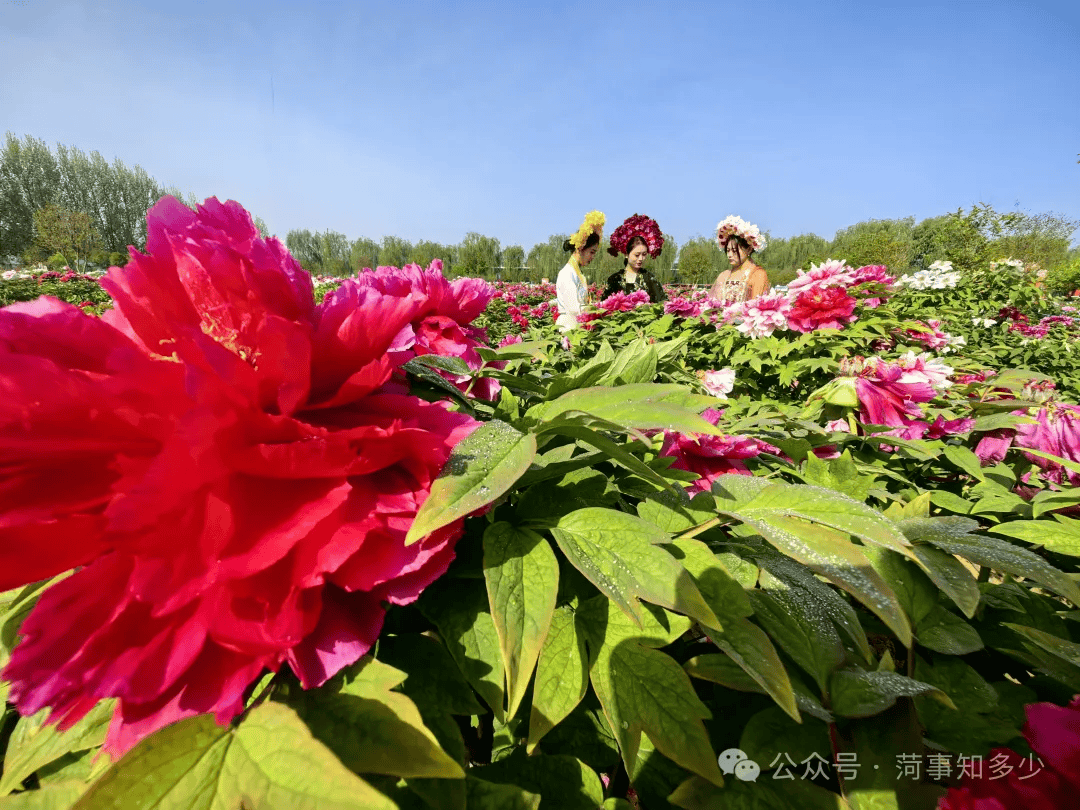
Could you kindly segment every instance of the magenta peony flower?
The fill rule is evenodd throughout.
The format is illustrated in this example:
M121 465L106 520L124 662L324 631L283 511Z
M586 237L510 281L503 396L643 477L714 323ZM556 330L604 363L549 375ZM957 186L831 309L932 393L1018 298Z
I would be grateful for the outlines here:
M779 449L752 437L729 436L688 435L666 430L660 455L676 458L670 467L697 473L701 478L685 486L690 495L700 491L709 491L714 480L725 473L752 474L742 461L765 452L779 454ZM724 412L709 408L701 415L712 424L716 425Z
M1065 707L1045 703L1029 704L1025 709L1028 718L1022 732L1036 757L1023 757L1008 748L995 748L985 762L978 777L967 771L960 787L951 789L939 802L937 810L1057 810L1075 806L1077 793L1080 789L1080 695Z
M842 287L812 287L797 295L788 314L788 326L795 331L805 333L824 328L834 328L839 329L855 320L853 314L856 302Z
M441 284L430 270L385 268L344 284L315 307L310 278L276 239L262 240L242 206L210 199L195 212L167 197L148 211L148 249L102 281L117 305L100 320L48 297L0 310L0 365L4 388L0 403L0 447L6 475L0 494L0 589L11 588L77 567L76 573L46 590L21 629L23 636L4 672L12 701L25 716L51 706L51 720L67 728L103 698L119 698L105 747L119 755L149 733L187 716L211 711L224 723L242 710L244 690L263 671L290 666L306 688L316 686L369 650L383 625L384 603L406 604L446 570L461 532L460 521L406 548L403 537L455 444L478 426L470 417L410 395L394 371L418 351L418 340L460 342L481 295L475 286Z
M628 311L636 308L640 306L650 304L650 300L647 292L643 290L637 290L628 294L621 291L615 293L602 301L597 305L607 314L617 311Z
M685 318L697 317L701 314L703 307L701 301L692 301L685 298L675 297L664 302L664 310L665 314L673 314L678 317Z
M879 307L884 302L885 298L893 293L893 286L896 278L888 274L888 268L883 265L869 265L861 267L854 271L853 287L859 288L857 293L861 298L861 305L871 309ZM874 297L866 297L871 293Z
M522 336L510 334L505 336L498 345L498 348L502 348L506 346L522 343Z

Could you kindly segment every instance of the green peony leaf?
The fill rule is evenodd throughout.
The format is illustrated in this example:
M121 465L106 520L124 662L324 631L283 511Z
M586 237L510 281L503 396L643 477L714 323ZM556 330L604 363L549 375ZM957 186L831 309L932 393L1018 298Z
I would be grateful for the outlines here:
M500 642L508 698L507 717L515 715L528 686L551 621L558 591L559 571L558 562L548 542L540 535L528 529L516 528L508 522L498 522L488 527L484 534L484 571L492 617Z
M459 715L480 715L484 710L476 699L472 689L447 649L438 639L416 634L381 637L378 647L378 659L405 673L407 677L399 688L423 711L430 708Z
M746 619L732 619L726 620L724 631L718 632L706 628L706 635L754 680L766 694L773 698L782 709L795 719L799 720L799 712L791 681L768 635L756 625Z
M443 577L425 590L418 605L423 615L437 627L443 642L466 679L493 711L497 720L503 721L504 683L501 647L493 619L489 611L489 601L486 592L473 581L452 580Z
M869 717L880 713L892 706L899 697L913 697L925 694L934 696L947 706L955 706L945 693L930 684L923 683L899 674L886 671L869 672L862 670L850 669L839 671L833 674L830 685L833 711L839 716L852 718Z
M750 593L756 619L774 641L800 666L813 677L822 694L827 687L829 675L843 663L845 652L839 634L822 606L800 589L791 587L767 574L762 581L763 590L757 590Z
M718 619L705 601L686 569L669 553L659 545L670 541L670 537L655 526L634 516L614 510L591 507L578 510L560 519L552 534L568 559L577 569L639 624L643 619L639 598L685 614L708 626L718 626Z
M7 743L3 772L0 778L0 796L6 795L20 786L25 779L42 767L51 763L69 753L96 748L103 743L115 709L116 700L106 700L97 704L81 719L65 732L58 732L56 724L45 724L51 710L45 709L30 717L20 717Z
M74 806L73 810L215 810L220 807L303 807L319 810L395 810L396 804L341 764L310 732L288 707L269 701L255 708L237 728L219 726L211 715L202 715L177 722L142 741L100 778Z
M570 714L585 695L588 677L588 660L583 632L577 627L574 612L565 606L554 609L547 635L541 648L537 665L529 726L528 753L532 753L540 739Z
M42 786L38 789L0 797L0 810L69 810L83 793L88 789L88 785L82 781L69 779Z
M467 796L466 805L469 810L539 810L541 797L510 784L499 784L485 781L470 775L466 780Z
M915 545L912 550L919 562L922 569L936 586L952 600L966 617L973 618L980 599L977 580L968 568L954 556L930 545Z
M1011 521L990 527L989 531L1011 537L1036 546L1043 546L1054 552L1074 556L1080 556L1080 520L1054 514L1054 520L1021 520Z
M1029 579L1038 583L1075 604L1080 604L1080 588L1065 574L1052 566L1036 554L1004 540L969 533L978 524L966 518L935 518L929 519L908 519L899 524L914 542L927 542L951 554L962 557L974 563Z
M569 392L529 412L544 422L550 422L562 414L572 412L582 412L628 428L649 429L659 428L687 433L720 435L721 431L698 415L703 410L716 403L713 398L697 395L680 385L641 383L612 387L581 388Z
M949 655L965 655L982 649L984 645L977 631L969 623L939 605L916 625L915 632L919 643L930 650Z
M650 647L668 640L646 627L646 637L612 601L597 596L591 604L590 636L599 640L590 672L590 679L610 727L614 732L628 772L632 773L636 762L642 732L646 733L660 752L681 766L714 782L721 783L720 772L702 720L712 715L696 695L687 675L673 658ZM605 606L607 610L605 624L598 609ZM680 618L662 613L674 623Z
M536 754L532 756L526 756L524 751L518 749L513 754L493 764L472 770L474 774L491 782L514 785L541 797L540 810L594 810L603 800L603 789L600 779L594 771L573 756Z
M795 810L852 810L840 795L802 779L794 778L790 781L774 780L759 776L755 781L742 781L734 777L729 777L721 788L696 776L682 783L667 798L671 805L688 810Z
M316 738L337 755L344 765L355 772L418 778L462 779L465 775L460 765L444 752L433 733L426 727L416 706L406 695L391 690L405 680L406 674L372 658L364 658L338 692L326 688L305 692L295 698L297 712Z
M455 447L440 476L432 483L431 492L420 508L406 538L406 546L491 503L506 492L530 467L537 450L535 437L532 433L522 434L506 423L494 420L485 423Z
M815 719L805 719L798 723L776 706L758 712L751 717L742 731L738 747L760 766L764 772L780 755L785 754L797 764L815 756L831 763L832 755L828 724Z

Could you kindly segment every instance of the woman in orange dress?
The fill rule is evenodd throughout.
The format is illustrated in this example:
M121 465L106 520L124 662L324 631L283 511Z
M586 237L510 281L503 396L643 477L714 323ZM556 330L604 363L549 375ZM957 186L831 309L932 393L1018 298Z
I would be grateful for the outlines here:
M736 216L729 216L718 224L716 234L718 245L726 252L731 268L721 272L710 289L710 296L725 305L741 302L757 297L767 292L770 286L766 271L751 260L752 253L765 247L765 240L757 227Z

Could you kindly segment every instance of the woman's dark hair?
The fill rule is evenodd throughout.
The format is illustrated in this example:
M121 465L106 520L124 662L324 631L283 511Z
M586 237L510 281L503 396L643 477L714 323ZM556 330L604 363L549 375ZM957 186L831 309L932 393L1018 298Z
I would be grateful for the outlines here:
M624 259L624 267L628 262L628 255L634 248L638 244L648 247L647 241L642 236L635 236L630 239L626 249L626 259ZM608 253L613 256L617 256L619 254L619 250L614 247L608 247Z
M600 236L594 230L588 237L580 250L584 250L600 244ZM575 250L575 246L568 240L565 240L563 246L563 251L571 251Z
M725 245L725 251L728 244L734 242L749 251L751 255L754 251L748 241L742 237L737 235L732 235Z

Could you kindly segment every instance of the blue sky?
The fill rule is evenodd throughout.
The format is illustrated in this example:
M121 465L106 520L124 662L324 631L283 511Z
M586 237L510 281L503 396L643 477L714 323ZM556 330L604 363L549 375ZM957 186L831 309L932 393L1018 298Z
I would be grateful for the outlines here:
M778 237L813 232L829 238L838 229L869 218L928 217L984 201L1000 210L1051 211L1080 220L1080 2L941 0L937 2L597 2L397 3L67 2L0 0L0 44L6 63L0 83L0 129L139 164L160 182L197 195L237 199L281 236L294 228L456 243L472 230L524 247L573 230L591 208L606 212L610 229L634 212L650 214L678 241L710 232L720 218L737 213Z

